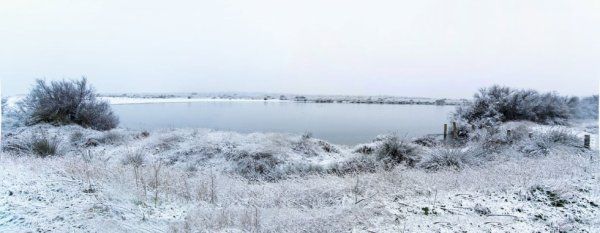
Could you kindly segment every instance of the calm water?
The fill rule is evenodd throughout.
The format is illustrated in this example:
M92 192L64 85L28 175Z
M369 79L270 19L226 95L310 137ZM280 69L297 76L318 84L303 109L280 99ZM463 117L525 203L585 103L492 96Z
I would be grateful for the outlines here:
M276 132L300 134L310 132L316 137L340 144L353 144L370 141L380 134L395 133L402 137L407 137L441 133L443 126L454 106L407 105L327 104L283 102L201 102L199 103L137 104L125 105L114 105L113 109L120 117L122 127L137 129L145 129L190 127L234 131L245 133L254 132Z

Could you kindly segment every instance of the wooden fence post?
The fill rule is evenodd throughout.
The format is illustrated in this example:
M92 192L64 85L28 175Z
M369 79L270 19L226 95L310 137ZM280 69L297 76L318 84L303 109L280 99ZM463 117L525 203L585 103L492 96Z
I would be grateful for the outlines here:
M584 148L590 149L590 135L585 135L584 138Z
M445 141L447 138L447 133L448 125L446 124L444 124L443 129L443 137Z
M457 139L458 137L458 131L457 124L456 122L452 122L453 126L453 139Z

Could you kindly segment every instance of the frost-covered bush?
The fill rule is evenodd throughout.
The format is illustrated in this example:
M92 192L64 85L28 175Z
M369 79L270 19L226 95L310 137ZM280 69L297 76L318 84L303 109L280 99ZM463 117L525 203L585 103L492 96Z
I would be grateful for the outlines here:
M112 112L109 103L97 100L94 89L88 85L87 79L83 78L81 80L73 81L61 80L48 83L43 80L37 80L35 85L29 94L20 105L21 108L27 116L26 124L50 123L56 125L77 124L87 128L91 128L97 130L109 130L116 127L119 122L117 116Z
M50 137L43 135L45 136L34 136L29 143L29 148L30 152L38 156L42 157L53 156L57 154L59 150L59 141L55 138L48 138Z
M417 154L417 147L406 142L402 141L396 136L390 136L386 138L378 149L377 154L378 158L382 161L389 165L400 164L398 163L406 162L408 166L412 166L418 161Z
M146 160L144 152L141 150L134 150L136 151L131 151L128 153L126 153L124 159L123 157L122 164L125 165L130 165L137 168L137 167L141 167L145 162Z
M433 147L438 145L439 144L439 140L432 136L423 136L425 137L420 137L414 140L413 139L413 143L426 147Z
M599 102L599 95L594 95L580 99L576 97L570 99L569 103L572 109L572 114L576 117L582 119L598 119L599 109L598 110Z
M368 155L373 153L374 152L374 148L368 145L362 145L360 146L353 151L356 153L358 153Z
M521 120L525 120L545 124L565 124L567 120L573 117L572 112L572 106L569 105L569 98L561 96L555 93L539 93L534 90L529 90L513 89L496 85L491 87L482 89L474 95L473 103L463 106L458 107L453 116L458 119L463 119L470 123L484 125L494 125L499 122L503 122Z
M2 100L2 130L6 130L18 127L24 126L25 116L21 111L17 111L16 109L9 106L7 102L8 100L4 97Z
M122 134L122 133L115 131L106 131L101 137L97 138L97 141L104 144L117 144L123 142L125 139L125 135Z
M362 155L361 156L353 157L349 159L339 162L333 164L328 168L328 172L339 175L353 174L366 172L373 173L379 170L384 164L374 156Z
M244 151L240 152L236 153L236 155L231 157L235 162L235 171L239 174L248 179L253 180L269 180L271 181L281 179L283 176L282 171L278 169L280 164L284 163L273 154L266 152L261 152L251 153Z
M439 170L444 168L461 169L467 166L476 164L481 161L485 151L478 148L467 148L463 149L457 148L435 148L428 153L427 153L419 163L417 166L429 170Z
M6 110L7 108L7 98L1 98L1 103L2 113L3 115Z
M60 139L56 137L51 137L44 133L40 132L34 132L22 137L16 137L12 136L3 141L2 150L9 152L16 152L17 154L30 155L35 155L41 157L53 156L58 154L60 150Z
M76 143L80 142L84 139L84 135L82 131L74 131L69 137L69 141L72 143Z
M523 125L519 125L519 126L510 130L510 134L509 135L508 131L506 136L508 141L511 142L517 142L525 139L528 137L531 130L527 126Z
M541 138L539 139L547 141L549 143L572 146L577 145L580 141L580 140L575 134L568 130L564 129L553 129L543 133Z
M315 156L318 154L315 150L315 146L313 142L312 135L312 133L308 132L307 132L302 135L298 141L294 143L293 148L295 151L299 152L308 156Z
M526 155L533 156L542 156L550 154L550 150L559 146L564 146L571 147L576 146L580 143L580 139L576 135L569 131L565 129L551 129L541 133L535 136L529 140L524 140L520 142L517 146L517 150Z

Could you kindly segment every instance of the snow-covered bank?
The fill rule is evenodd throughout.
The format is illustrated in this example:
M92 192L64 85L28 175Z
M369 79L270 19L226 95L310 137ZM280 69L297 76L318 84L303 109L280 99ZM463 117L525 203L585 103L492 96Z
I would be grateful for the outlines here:
M457 105L469 102L465 99L448 99L444 98L440 99L433 98L417 97L383 96L366 96L322 95L304 95L282 94L266 94L256 93L252 94L236 93L150 93L148 94L105 94L100 97L109 101L113 104L158 103L204 102L207 101L233 101L237 102L244 101L274 101L297 102L322 103L344 103L367 104L377 104L426 105Z
M574 231L593 232L600 227L600 196L598 151L582 149L578 138L576 142L561 133L550 141L541 138L513 145L503 141L494 144L494 151L484 155L473 153L476 144L456 148L464 160L446 160L461 163L459 169L428 170L417 166L369 167L382 143L380 139L355 147L336 145L305 136L280 134L246 134L196 129L159 130L147 132L121 129L108 132L100 132L73 126L56 127L42 125L12 129L6 133L0 165L0 191L0 232L38 231L65 232L79 231L100 232L241 232L245 231L274 232L458 232L506 231L523 232ZM594 122L581 122L575 127L552 127L520 122L503 125L501 130L528 127L539 138L550 132L568 130L575 134L598 133L598 125ZM45 158L36 157L27 150L27 142L35 135L44 135L59 142L59 155ZM453 150L451 146L422 146L410 143L424 159L441 151Z
M153 94L143 95L130 94L126 95L103 95L98 98L106 101L113 105L134 104L176 103L213 102L298 102L321 103L348 103L371 104L399 104L408 105L412 104L425 105L432 105L436 104L447 105L457 105L466 102L466 100L440 99L426 98L393 97L347 96L280 96L276 98L268 95L195 95L173 94L169 95L159 94ZM25 96L23 95L7 96L7 107L14 108Z
M102 100L108 101L111 105L134 104L145 104L168 103L183 103L206 102L266 102L264 101L273 102L289 102L289 101L274 99L265 100L253 99L228 99L206 98L145 98L121 97L100 97L101 101Z

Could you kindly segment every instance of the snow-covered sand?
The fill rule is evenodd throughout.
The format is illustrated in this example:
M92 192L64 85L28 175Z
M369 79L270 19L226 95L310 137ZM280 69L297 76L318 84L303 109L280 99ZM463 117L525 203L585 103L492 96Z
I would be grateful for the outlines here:
M60 141L61 156L42 158L5 147L0 163L0 232L284 232L581 232L597 232L600 227L600 171L598 151L583 149L578 146L555 146L544 156L516 156L516 149L508 148L488 158L483 163L458 169L432 171L400 165L388 170L339 174L322 172L335 164L366 156L356 151L363 146L378 147L378 141L352 147L328 144L317 139L281 134L246 134L196 129L155 130L145 134L139 131L127 130L99 132L74 126L55 127L43 125L12 129L6 136L4 145L17 144L41 133ZM578 134L598 134L597 122L587 122L568 129ZM253 156L258 152L275 155L272 159L260 157L262 164L236 159L237 155L246 152ZM282 175L273 180L253 179L242 174L250 165L263 175ZM556 128L526 123L511 123L504 126L510 128L525 124L536 132ZM144 158L142 165L137 167L134 157L140 151ZM431 148L419 147L420 152L427 154ZM279 171L273 173L260 169L269 167ZM84 146L91 140L98 146Z

